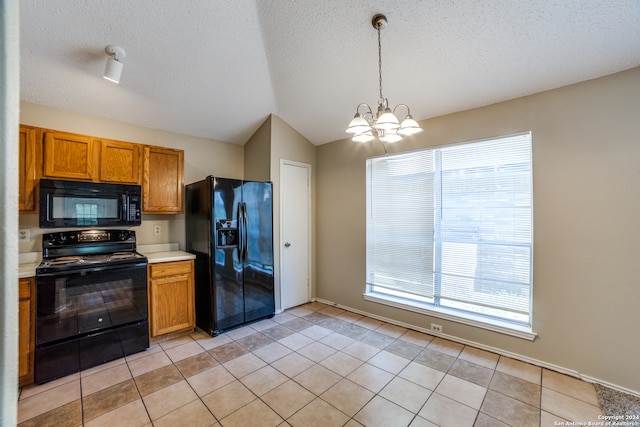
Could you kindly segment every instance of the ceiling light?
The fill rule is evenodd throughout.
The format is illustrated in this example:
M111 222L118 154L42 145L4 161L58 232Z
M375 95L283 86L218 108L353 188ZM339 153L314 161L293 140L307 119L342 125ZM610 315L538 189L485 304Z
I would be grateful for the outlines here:
M373 17L371 22L373 27L377 30L378 36L378 55L379 91L378 108L376 114L374 115L371 108L368 104L364 103L359 104L356 109L356 113L345 132L354 135L351 139L355 142L367 142L373 140L377 136L380 141L390 143L396 142L402 140L404 136L408 136L422 132L422 129L416 121L411 116L409 107L405 104L399 104L391 110L388 105L388 100L382 96L382 75L381 42L380 31L387 25L387 19L383 14L378 14ZM401 123L395 114L395 110L399 107L405 107L407 110L407 115ZM359 111L361 107L367 107L363 114Z
M119 83L123 68L123 64L119 61L126 56L126 52L120 46L114 45L109 45L105 47L105 51L108 55L106 63L103 77L108 80L117 83Z

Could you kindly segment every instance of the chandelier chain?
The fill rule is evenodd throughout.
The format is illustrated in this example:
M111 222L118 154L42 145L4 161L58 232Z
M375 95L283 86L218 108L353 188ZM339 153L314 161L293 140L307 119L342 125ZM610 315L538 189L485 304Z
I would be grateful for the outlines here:
M379 66L379 98L381 99L383 98L382 91L382 74L381 53L381 37L380 33L381 29L381 24L380 21L377 25L378 39L378 56L379 62L378 60Z

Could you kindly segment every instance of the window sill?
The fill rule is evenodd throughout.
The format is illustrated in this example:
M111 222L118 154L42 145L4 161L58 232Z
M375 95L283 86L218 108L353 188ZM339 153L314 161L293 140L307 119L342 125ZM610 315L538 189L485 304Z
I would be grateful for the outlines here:
M463 317L459 312L442 307L435 306L412 301L402 298L373 292L363 294L364 299L368 301L422 314L488 330L532 341L537 337L537 334L527 327L499 321L469 314Z

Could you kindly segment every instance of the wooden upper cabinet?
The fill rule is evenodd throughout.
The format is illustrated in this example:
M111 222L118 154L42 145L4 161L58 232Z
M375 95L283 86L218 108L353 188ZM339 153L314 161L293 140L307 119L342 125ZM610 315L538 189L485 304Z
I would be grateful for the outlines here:
M184 161L184 151L180 150L105 139L47 129L42 129L21 125L19 135L20 163L19 167L20 177L19 208L21 212L34 212L37 208L37 183L40 177L48 178L131 184L141 184L143 197L143 214L183 213Z
M93 180L94 176L94 166L96 155L94 148L94 142L91 137L68 133L53 131L47 131L44 136L43 163L43 176L54 178L62 178L80 180Z
M34 211L36 208L36 197L35 190L37 182L37 146L36 141L37 129L30 127L21 125L19 129L19 212L26 212Z
M140 171L139 167L140 159L140 145L128 142L105 140L94 140L100 147L100 169L99 180L102 182L108 182L138 184L140 181Z
M143 146L143 177L142 184L143 206L143 213L147 214L170 213L181 213L183 209L183 183L184 151L152 146Z

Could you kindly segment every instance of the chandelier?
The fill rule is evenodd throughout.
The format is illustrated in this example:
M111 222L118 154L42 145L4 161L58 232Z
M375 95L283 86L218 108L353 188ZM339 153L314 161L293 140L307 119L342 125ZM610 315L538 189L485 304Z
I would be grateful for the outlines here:
M364 103L359 104L356 109L356 114L346 130L347 134L355 135L351 139L355 142L368 142L373 140L377 136L380 141L390 143L398 142L407 136L419 133L423 130L411 115L409 107L405 104L399 104L391 110L389 107L387 98L384 98L382 92L382 75L381 42L380 31L387 25L387 18L381 14L376 14L371 21L373 27L377 30L378 36L378 56L379 90L378 108L376 114L374 115L371 108L368 104ZM406 108L407 114L403 121L400 123L394 112L401 107ZM361 114L361 107L365 111Z

